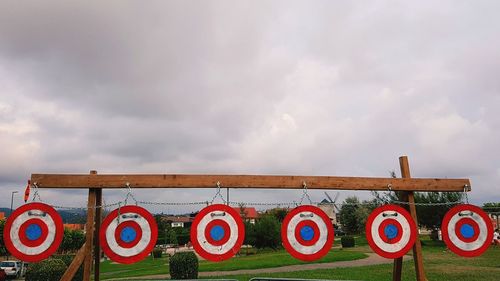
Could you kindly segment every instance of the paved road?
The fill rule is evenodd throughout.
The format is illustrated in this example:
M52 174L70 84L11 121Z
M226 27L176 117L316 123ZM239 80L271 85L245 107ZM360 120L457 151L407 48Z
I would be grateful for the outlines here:
M208 277L234 275L244 275L242 274L257 275L263 273L273 273L288 272L312 270L319 269L323 269L347 267L357 267L362 266L383 264L392 263L394 259L387 259L379 256L373 253L367 253L368 257L363 259L348 261L344 261L328 263L323 263L294 265L271 268L254 269L227 271L199 272L199 277ZM137 277L132 277L112 279L107 280L133 280L156 279L162 279L171 278L167 273L162 275L153 275ZM405 256L404 260L411 259L411 256Z

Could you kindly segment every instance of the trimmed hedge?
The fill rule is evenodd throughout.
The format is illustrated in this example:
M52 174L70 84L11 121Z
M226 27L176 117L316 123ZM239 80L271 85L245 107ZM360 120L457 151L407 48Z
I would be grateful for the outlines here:
M193 252L179 252L170 257L169 263L171 279L198 279L198 266L199 268L198 260L196 256Z
M355 240L353 236L344 236L342 237L341 238L341 242L342 248L347 248L354 247L355 245Z
M67 267L63 260L59 259L49 259L36 263L31 263L28 267L25 280L28 281L46 281L59 280L67 269Z

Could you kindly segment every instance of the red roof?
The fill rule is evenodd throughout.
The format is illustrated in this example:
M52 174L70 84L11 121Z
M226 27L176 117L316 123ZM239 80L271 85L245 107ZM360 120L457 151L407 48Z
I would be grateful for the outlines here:
M253 207L246 208L234 207L232 208L239 213L243 218L251 219L255 219L258 218L258 214L255 208Z
M161 219L165 221L176 222L180 222L185 223L190 222L194 219L193 218L185 216L165 216Z
M64 228L71 230L83 230L85 229L85 225L83 224L64 224Z

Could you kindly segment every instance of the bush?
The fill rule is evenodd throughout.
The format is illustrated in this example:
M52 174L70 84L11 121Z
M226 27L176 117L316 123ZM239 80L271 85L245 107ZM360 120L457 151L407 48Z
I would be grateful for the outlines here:
M347 248L354 247L355 245L355 240L353 236L344 236L342 237L341 238L341 244L343 248Z
M31 263L27 269L25 281L40 281L59 280L67 269L67 267L64 262L60 259L50 259L37 263Z
M85 239L86 239L84 234L83 231L79 230L73 230L65 229L64 231L64 235L63 240L59 248L59 251L64 252L75 252L79 250L83 245L85 243Z
M66 265L68 268L75 256L76 255L59 255L55 257L58 259L61 259ZM82 281L83 279L83 262L82 265L81 265L76 273L73 278L72 281Z
M161 248L154 248L154 250L152 252L153 257L156 258L161 258L162 256L162 252L163 252Z
M254 246L259 249L266 248L270 248L274 250L278 249L281 244L281 227L279 222L277 218L270 215L266 215L260 218L256 223L254 227L255 235L255 244Z
M196 256L193 252L178 252L171 257L169 261L170 273L172 279L198 279L198 260Z

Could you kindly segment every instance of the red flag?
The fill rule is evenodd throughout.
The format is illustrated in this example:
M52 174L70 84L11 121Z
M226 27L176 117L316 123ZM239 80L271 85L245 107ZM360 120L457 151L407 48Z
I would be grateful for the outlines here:
M28 183L26 187L24 195L24 199L25 203L28 201L30 193L30 180L28 180Z

